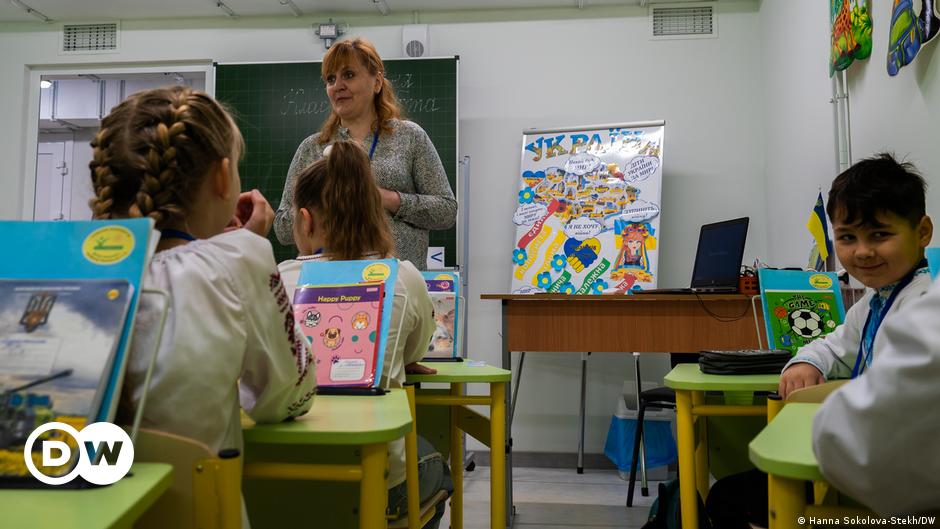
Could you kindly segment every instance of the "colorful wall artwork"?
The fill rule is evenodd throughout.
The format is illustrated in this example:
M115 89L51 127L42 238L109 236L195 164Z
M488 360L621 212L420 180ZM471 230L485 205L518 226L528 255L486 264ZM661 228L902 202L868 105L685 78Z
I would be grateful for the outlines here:
M589 128L526 132L523 136L520 186L513 221L516 227L516 243L511 256L513 261L512 292L517 294L540 293L584 294L624 293L636 289L654 288L657 280L658 244L664 129L663 122Z
M887 60L887 71L890 76L896 76L901 68L911 63L923 45L935 38L940 29L940 21L937 17L934 0L920 0L920 15L915 13L913 0L894 0L891 16Z
M871 55L872 47L872 21L865 0L830 0L831 46L831 55L829 67L830 78L837 71L841 71L847 68L856 59L861 60L866 59Z

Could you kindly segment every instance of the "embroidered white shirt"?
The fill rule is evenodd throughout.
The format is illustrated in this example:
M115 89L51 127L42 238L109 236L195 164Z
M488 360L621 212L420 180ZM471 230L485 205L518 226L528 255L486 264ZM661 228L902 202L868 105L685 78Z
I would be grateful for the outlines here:
M866 295L852 306L846 313L845 321L831 333L808 344L798 350L796 355L786 364L783 371L796 363L809 363L818 369L827 378L850 378L864 330L865 322L869 313L869 300L877 292L873 289L868 289ZM921 297L931 285L931 279L925 267L917 272L911 281L898 295L885 317L885 321L898 312L906 305ZM873 360L879 356L882 342L880 331L875 337L872 349Z
M269 241L247 230L240 229L157 253L153 258L144 281L145 288L157 288L170 293L171 303L147 396L142 426L201 440L215 453L224 448L243 449L240 419L240 406L257 422L276 422L305 413L312 404L316 382L308 345L294 321L290 303L278 273ZM145 375L152 355L162 300L154 296L142 295L135 325L135 334L126 374L123 404L136 410L143 395Z

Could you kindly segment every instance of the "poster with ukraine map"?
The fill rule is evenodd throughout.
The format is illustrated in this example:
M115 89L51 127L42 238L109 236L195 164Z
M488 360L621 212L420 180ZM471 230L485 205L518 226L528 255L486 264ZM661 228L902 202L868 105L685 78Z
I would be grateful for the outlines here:
M519 190L512 220L517 229L512 250L512 294L554 293L583 295L625 293L633 290L655 288L657 282L658 248L664 131L664 121L548 130L524 131Z

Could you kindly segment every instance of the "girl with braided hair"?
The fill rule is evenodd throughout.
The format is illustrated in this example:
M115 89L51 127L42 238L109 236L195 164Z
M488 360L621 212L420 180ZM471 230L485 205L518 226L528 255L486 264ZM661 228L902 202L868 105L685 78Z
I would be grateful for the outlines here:
M92 144L94 155L91 167L95 197L90 201L95 219L151 217L160 233L159 245L145 276L144 287L165 290L171 295L169 311L148 392L142 425L197 439L215 452L227 448L242 449L240 406L257 422L274 422L305 413L310 407L316 384L308 344L294 321L291 306L279 276L267 236L273 221L273 211L258 190L241 194L237 164L244 142L232 119L219 103L203 92L177 86L146 91L132 95L105 118ZM125 418L141 404L160 305L149 297L142 297L136 323L137 332L128 362L121 412Z
M356 141L338 140L326 150L324 156L298 174L293 194L292 215L293 238L301 254L297 259L283 262L278 266L288 290L292 296L304 261L381 259L392 256L394 245L388 218L383 209L381 192L372 175L368 154ZM383 369L381 386L401 388L407 372L432 374L437 372L417 363L425 354L436 325L432 316L433 309L423 276L411 262L400 259L391 318L393 322L402 322L400 328L393 324L389 330L388 345L385 354L387 369ZM429 442L418 436L419 476L419 494L422 503L442 490L453 491L448 468L442 457ZM389 443L389 514L400 517L407 513L404 439ZM435 515L424 528L436 528L444 511L444 501L440 501Z

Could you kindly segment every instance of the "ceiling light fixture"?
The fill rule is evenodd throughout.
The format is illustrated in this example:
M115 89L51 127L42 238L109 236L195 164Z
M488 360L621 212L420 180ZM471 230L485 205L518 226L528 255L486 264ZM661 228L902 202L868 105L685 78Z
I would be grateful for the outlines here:
M384 17L390 14L390 9L388 5L385 0L372 0L372 2L377 8Z
M27 5L20 0L10 0L11 5L18 7L25 11L26 13L35 17L45 22L52 22L53 20L42 13L38 11Z
M239 16L228 6L220 0L213 0L213 3L224 12L226 13L226 15L232 18L238 18Z
M279 0L280 5L287 7L292 11L295 17L299 17L303 15L300 9L290 0Z

